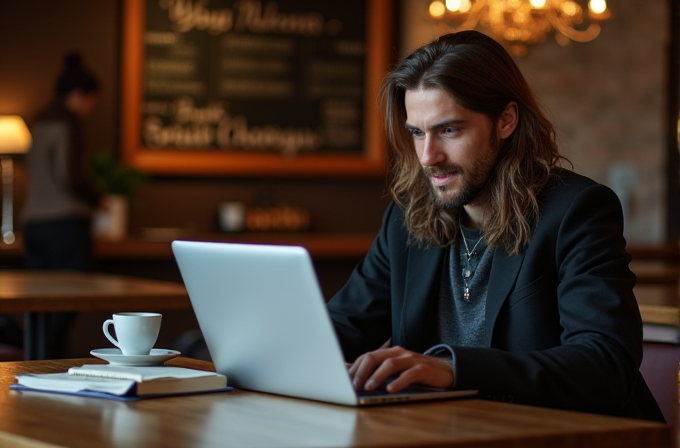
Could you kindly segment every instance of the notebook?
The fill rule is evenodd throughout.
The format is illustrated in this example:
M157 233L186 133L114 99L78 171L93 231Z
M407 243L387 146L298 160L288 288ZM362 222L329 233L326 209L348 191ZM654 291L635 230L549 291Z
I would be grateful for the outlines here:
M239 388L353 406L407 401L463 397L475 395L476 391L450 391L425 388L393 394L384 391L359 394L352 386L340 347L323 298L309 254L303 247L174 241L172 249L213 362L217 372L227 376L231 385Z

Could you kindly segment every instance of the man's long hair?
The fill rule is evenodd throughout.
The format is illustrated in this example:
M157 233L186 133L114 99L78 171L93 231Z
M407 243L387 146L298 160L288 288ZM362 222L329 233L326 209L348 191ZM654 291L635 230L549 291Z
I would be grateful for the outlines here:
M552 170L561 159L557 147L554 128L542 111L530 88L514 61L500 44L475 30L445 35L413 52L386 76L381 87L381 97L387 136L390 146L390 192L394 200L404 209L406 225L413 239L420 244L434 243L442 247L449 246L459 233L458 211L438 207L432 197L430 181L425 174L416 154L411 134L406 128L405 94L407 90L437 88L448 92L461 107L486 115L495 126L507 105L514 100L518 106L518 124L512 135L504 140L499 149L497 165L490 175L487 186L491 207L485 219L482 231L490 247L502 246L511 254L519 254L529 241L532 229L539 216L538 194L548 181Z

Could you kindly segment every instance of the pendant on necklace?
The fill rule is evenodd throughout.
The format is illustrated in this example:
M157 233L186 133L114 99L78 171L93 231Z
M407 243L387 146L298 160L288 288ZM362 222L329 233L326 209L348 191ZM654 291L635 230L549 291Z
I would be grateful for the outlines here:
M463 297L464 301L469 301L470 296L469 291L469 287L465 287L464 292L464 293Z
M472 275L472 271L470 269L464 268L462 274L464 278L470 278Z

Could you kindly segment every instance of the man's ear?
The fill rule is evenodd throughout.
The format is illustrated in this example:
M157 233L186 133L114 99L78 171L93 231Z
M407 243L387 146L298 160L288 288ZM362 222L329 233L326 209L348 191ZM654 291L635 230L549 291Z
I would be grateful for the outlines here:
M497 134L500 139L505 139L512 135L518 123L518 107L516 102L512 101L506 107L500 115L497 125Z

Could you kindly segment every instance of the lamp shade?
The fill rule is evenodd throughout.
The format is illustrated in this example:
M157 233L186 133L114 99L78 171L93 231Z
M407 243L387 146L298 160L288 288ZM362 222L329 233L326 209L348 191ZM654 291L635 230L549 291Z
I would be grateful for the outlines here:
M14 115L0 115L0 154L16 154L28 152L32 142L32 137L24 121L20 116Z

